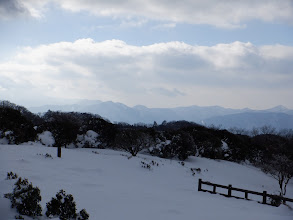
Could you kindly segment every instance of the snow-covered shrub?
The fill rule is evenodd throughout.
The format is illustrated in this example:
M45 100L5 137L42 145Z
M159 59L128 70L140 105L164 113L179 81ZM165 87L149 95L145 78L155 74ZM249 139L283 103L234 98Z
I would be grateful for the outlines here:
M51 132L49 131L45 131L40 134L38 134L38 139L41 143L42 144L46 146L51 147L54 145L55 141L53 136Z
M6 144L13 144L15 143L15 139L13 131L12 131L8 130L10 131L1 132L0 136L2 140L1 139L1 143Z
M151 170L152 166L159 166L159 162L158 164L157 162L153 160L149 163L142 161L141 162L141 166L144 168Z
M164 158L172 158L177 157L178 159L183 161L187 159L189 155L194 155L196 150L194 141L193 140L191 136L186 132L182 131L177 131L179 132L173 132L169 134L167 134L169 139L165 138L157 138L156 142L156 146L154 147L149 148L150 155L157 156Z
M0 144L7 145L5 144L9 144L9 140L4 136L4 132L0 131Z
M175 153L172 152L170 147L169 146L171 142L170 140L162 140L158 138L156 141L156 145L151 147L148 149L150 154L154 156L156 156L164 158L171 158L175 156Z
M151 164L154 166L159 166L159 163L153 160L152 159Z
M18 176L15 172L14 174L11 170L11 172L8 172L7 175L7 180L13 179L17 179L18 177Z
M141 161L141 165L142 167L150 170L151 169L151 165L143 161Z
M201 168L190 168L191 171L193 176L195 176L196 173L200 174L201 172Z
M51 201L46 204L47 209L46 214L47 217L56 217L58 216L61 220L65 220L73 218L74 219L85 220L89 218L89 214L87 213L85 209L82 209L79 214L76 214L76 204L72 195L70 194L66 194L65 190L61 190L56 194L56 198L52 198Z
M27 179L22 179L21 176L15 184L15 187L13 191L14 192L9 195L12 204L11 206L13 209L15 206L17 210L20 214L34 217L37 216L41 216L42 210L42 209L39 203L41 199L40 191L38 187L33 187L32 183L29 183Z
M210 138L212 139L207 139L200 142L198 144L199 151L198 151L200 156L213 159L225 159L224 155L223 157L222 143L219 139L218 141L217 138Z
M45 155L43 154L38 154L36 155L42 156L46 158L48 158L53 159L52 155L47 153Z
M77 143L76 145L81 148L98 148L100 144L101 144L99 140L98 141L99 134L94 131L90 130L88 130L85 134L81 135L77 135Z
M281 196L274 196L270 198L270 204L273 206L279 207L281 205L282 201L280 197Z
M77 216L77 220L88 220L89 219L89 215L86 211L85 209L82 209Z
M193 139L189 133L183 131L178 134L174 136L173 136L171 144L172 149L173 148L175 148L176 155L179 157L177 158L183 161L187 159L189 155L194 155L196 150L195 149L195 144Z
M179 161L178 163L183 166L185 166L185 163L183 161Z
M50 158L53 159L52 155L47 153L45 155L46 158Z
M73 218L76 218L76 204L72 195L70 194L67 195L65 191L64 190L60 190L56 195L56 198L52 198L51 201L46 204L47 209L46 214L47 217L53 217L60 216L58 217L62 220Z

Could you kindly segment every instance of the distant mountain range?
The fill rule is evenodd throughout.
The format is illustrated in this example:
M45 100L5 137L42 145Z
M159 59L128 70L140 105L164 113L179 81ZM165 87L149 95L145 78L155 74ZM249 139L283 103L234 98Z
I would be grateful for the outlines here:
M218 126L222 128L228 128L235 127L247 129L249 130L255 127L261 127L267 125L271 126L277 129L293 129L293 111L283 106L277 106L273 108L264 110L254 110L246 108L244 109L235 109L225 108L218 106L202 107L196 106L169 108L150 108L140 105L132 107L129 107L121 103L116 103L109 101L108 102L83 100L75 104L69 105L50 105L27 108L34 113L41 113L49 110L56 111L71 112L69 111L82 112L86 112L96 114L108 119L112 122L125 122L130 124L141 123L151 124L155 121L159 124L165 120L168 121L174 121L183 120L195 122L207 126L211 125Z

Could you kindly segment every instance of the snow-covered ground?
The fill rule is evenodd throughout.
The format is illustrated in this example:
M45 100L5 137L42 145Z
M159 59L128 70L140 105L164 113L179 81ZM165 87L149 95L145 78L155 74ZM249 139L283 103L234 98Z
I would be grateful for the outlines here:
M218 161L202 158L192 157L187 160L183 167L177 160L167 160L142 154L128 159L128 153L110 150L92 149L62 149L62 158L57 158L57 149L39 144L27 145L0 145L0 219L6 220L13 219L16 214L15 210L10 208L10 201L2 197L4 193L12 192L15 180L6 180L7 172L12 171L25 178L41 189L43 214L46 209L46 204L61 188L73 195L76 202L78 211L85 208L90 215L90 219L97 220L150 220L178 220L182 219L217 220L226 219L249 220L293 220L293 203L288 202L287 206L274 207L257 203L263 199L259 196L251 197L256 201L249 201L233 198L227 198L220 195L197 191L198 179L225 185L231 184L236 187L261 192L266 189L270 193L278 193L278 182L254 167L223 161ZM287 197L293 198L293 183L292 179L288 187ZM190 168L200 168L201 172L193 176ZM142 167L142 162L152 165L150 169ZM46 153L51 154L54 159L44 157Z

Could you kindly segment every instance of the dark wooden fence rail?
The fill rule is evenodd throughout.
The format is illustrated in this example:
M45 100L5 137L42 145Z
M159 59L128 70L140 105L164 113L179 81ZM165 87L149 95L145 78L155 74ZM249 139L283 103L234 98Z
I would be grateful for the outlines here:
M270 197L268 198L280 199L286 202L286 201L293 202L293 199L288 198L279 196L277 195L268 194L267 191L259 192L252 191L238 188L232 187L232 185L228 185L228 186L212 183L204 181L201 180L203 179L199 179L198 184L198 191L202 191L209 192L216 194L216 189L217 187L227 189L227 195L224 195L228 197L232 197L232 191L235 191L244 192L244 198L248 200L248 194L252 194L262 196L263 200L262 201L263 204L267 204L267 198ZM213 191L202 189L202 185L206 185L213 186Z

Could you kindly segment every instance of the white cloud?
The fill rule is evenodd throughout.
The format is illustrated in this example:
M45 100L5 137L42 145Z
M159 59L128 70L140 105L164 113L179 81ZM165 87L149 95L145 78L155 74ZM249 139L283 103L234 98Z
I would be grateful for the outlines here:
M293 24L293 5L292 0L239 0L235 1L227 0L179 0L150 0L146 1L130 0L41 0L10 0L12 1L0 0L0 11L3 16L0 17L7 17L10 13L12 18L14 14L27 13L34 17L41 17L45 8L50 3L70 11L75 12L86 11L98 16L110 16L114 18L131 19L135 17L142 17L153 20L157 20L170 22L169 24L181 23L198 24L207 24L224 28L237 28L245 26L245 22L252 20L259 20L267 22L284 22ZM142 25L134 20L132 25ZM5 2L10 2L11 8Z
M175 88L168 90L170 89L162 88L153 88L148 91L154 94L152 95L156 95L155 96L159 94L164 96L173 97L180 96L184 96L185 94Z
M0 85L0 91L6 91L7 89L3 87Z
M145 19L132 19L134 18L131 19L123 20L120 25L120 27L126 28L131 27L141 27L147 23L147 20Z
M116 16L120 17L131 16L143 16L155 20L171 21L176 23L179 22L194 24L209 24L214 26L227 28L242 27L245 21L258 19L266 22L283 21L293 24L293 4L291 0L261 0L257 1L251 0L241 0L237 1L223 0L213 0L209 1L203 0L183 0L179 1L175 0L163 0L159 1L155 0L144 1L130 0L86 0L64 0L62 1L56 1L60 4L62 8L76 12L84 10L100 16Z
M81 98L120 101L130 105L141 104L156 106L185 105L203 103L209 100L222 101L239 98L239 105L249 100L263 100L263 97L247 95L254 91L261 90L255 94L270 94L272 98L278 96L271 93L282 95L286 103L276 103L290 106L291 100L284 98L293 93L293 69L292 65L293 57L293 47L280 45L270 45L258 47L250 43L236 42L228 44L220 44L213 46L195 46L180 42L174 42L160 43L147 46L133 46L119 40L111 40L100 42L96 42L91 39L81 39L74 42L61 42L53 44L39 46L35 48L24 48L15 58L0 64L0 97L11 98L11 95L20 99L31 97L39 97L44 100L44 97L59 98ZM241 91L242 98L237 97L237 92ZM281 99L267 101L268 103L280 101Z
M176 23L172 22L173 23L165 23L154 26L152 29L168 29L175 28L176 27Z

